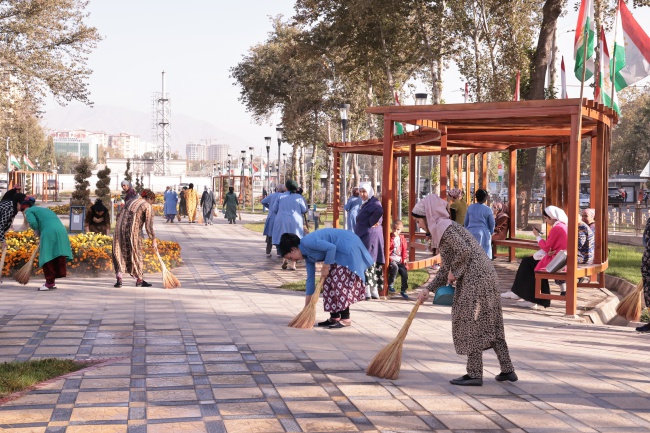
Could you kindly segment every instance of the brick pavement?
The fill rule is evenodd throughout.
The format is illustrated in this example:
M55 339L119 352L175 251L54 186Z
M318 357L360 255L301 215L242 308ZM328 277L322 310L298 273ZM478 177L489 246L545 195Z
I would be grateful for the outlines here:
M278 261L265 258L263 236L218 220L215 226L164 224L160 218L155 224L159 238L180 241L186 265L174 271L184 288L166 291L160 288L160 275L148 277L157 287L136 289L132 283L115 290L112 278L62 280L56 292L36 292L38 277L24 288L7 279L0 287L0 362L48 357L107 360L102 364L52 381L0 406L0 431L13 433L42 432L350 432L355 431L526 432L645 432L650 430L650 410L647 405L650 383L644 368L648 336L635 333L633 329L584 324L562 315L562 303L544 311L525 310L512 301L504 301L506 336L520 380L510 385L493 381L499 369L493 352L486 352L484 386L475 388L454 387L447 381L464 373L465 357L454 354L448 307L422 305L404 344L402 373L398 381L381 380L364 375L364 370L373 355L395 337L413 304L402 300L360 302L352 307L353 327L336 330L296 330L285 326L304 304L302 294L277 289L279 283L304 278L304 265L295 272L280 270ZM498 264L502 290L508 290L513 274L512 265ZM325 317L320 303L318 318Z

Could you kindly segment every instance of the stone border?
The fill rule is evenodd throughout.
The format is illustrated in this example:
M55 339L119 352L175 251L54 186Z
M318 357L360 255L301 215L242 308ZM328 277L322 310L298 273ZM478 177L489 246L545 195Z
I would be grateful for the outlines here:
M588 311L580 315L592 323L599 324L632 327L638 326L638 322L631 322L617 315L615 310L622 298L633 291L637 287L625 279L605 274L605 289L601 289L607 293L607 298Z

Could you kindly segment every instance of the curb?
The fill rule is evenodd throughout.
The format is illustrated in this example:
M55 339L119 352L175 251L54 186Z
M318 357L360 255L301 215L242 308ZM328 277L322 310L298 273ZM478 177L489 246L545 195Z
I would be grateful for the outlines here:
M594 324L605 325L623 326L627 327L636 326L636 322L630 322L617 315L616 310L620 299L635 290L636 286L624 279L605 274L605 289L599 289L607 294L606 299L584 313L579 315L588 321Z

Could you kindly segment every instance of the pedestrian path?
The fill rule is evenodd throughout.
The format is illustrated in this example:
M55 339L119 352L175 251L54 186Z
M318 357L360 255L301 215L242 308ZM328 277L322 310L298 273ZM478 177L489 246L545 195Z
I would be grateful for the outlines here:
M513 383L497 383L492 377L500 372L494 353L486 351L484 387L455 387L448 380L464 374L466 357L454 354L449 307L422 305L404 343L402 372L398 381L380 380L363 373L371 358L396 336L414 303L401 300L360 302L352 307L352 328L299 330L285 326L304 305L304 293L278 290L280 283L305 279L304 265L294 272L281 270L279 261L265 257L263 235L217 219L214 226L182 223L166 224L159 218L155 227L159 238L179 241L186 265L173 271L183 283L182 289L162 290L160 275L146 277L155 287L137 288L128 282L121 288L113 288L113 277L62 280L57 291L37 292L38 276L25 288L6 278L0 286L0 362L50 357L104 361L91 368L52 381L0 405L0 431L12 433L105 432L155 433L164 432L400 432L423 431L458 432L650 432L649 383L646 370L648 337L629 328L589 325L563 315L563 304L539 312L519 307L515 301L503 300L506 337L520 381ZM514 273L512 265L498 264L502 291L509 289ZM318 319L326 317L319 303Z

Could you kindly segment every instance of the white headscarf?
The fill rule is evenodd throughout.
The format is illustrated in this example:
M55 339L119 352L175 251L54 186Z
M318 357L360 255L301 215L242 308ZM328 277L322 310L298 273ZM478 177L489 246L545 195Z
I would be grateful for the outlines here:
M364 189L368 194L368 200L374 196L374 191L371 185L371 183L367 182L363 182L359 184L359 189Z
M440 240L444 232L452 223L452 221L447 210L447 201L442 199L437 194L431 194L426 196L415 205L412 212L418 215L422 215L426 216L429 233L431 234L433 248L438 248L439 246Z
M565 224L566 225L568 225L568 218L565 212L561 209L555 206L549 206L545 208L545 213L550 217L556 220Z

